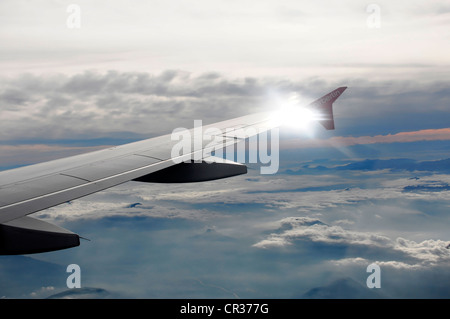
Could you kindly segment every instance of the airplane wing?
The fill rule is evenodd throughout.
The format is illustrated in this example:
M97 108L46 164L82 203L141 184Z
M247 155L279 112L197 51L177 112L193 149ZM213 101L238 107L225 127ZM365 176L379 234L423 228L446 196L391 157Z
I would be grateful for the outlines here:
M273 113L265 112L236 118L180 132L194 137L186 147L180 148L180 141L171 134L93 152L9 170L0 172L0 255L39 253L73 247L80 245L79 235L54 225L27 215L130 181L165 183L197 182L229 177L247 173L246 165L225 160L210 154L251 137L272 129L282 124L273 120ZM327 129L334 129L332 104L347 87L340 87L307 106L321 114L317 120ZM209 139L195 139L199 132L208 135Z

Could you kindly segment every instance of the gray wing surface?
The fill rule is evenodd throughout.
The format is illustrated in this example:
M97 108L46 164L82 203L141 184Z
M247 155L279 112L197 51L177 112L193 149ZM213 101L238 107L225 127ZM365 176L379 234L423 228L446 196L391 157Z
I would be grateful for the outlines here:
M0 172L0 224L56 205L130 181L176 164L175 158L170 157L172 148L177 141L171 141L171 135L166 135L99 151ZM236 127L257 126L261 129L257 132L270 129L267 125L267 114L262 113L256 115L246 116L227 121L208 125L203 128L213 127L221 129ZM215 147L226 146L240 141L235 138L220 136ZM194 149L191 153L183 154L184 159L190 159L196 151ZM196 152L208 154L208 150L202 148ZM203 142L202 146L212 143ZM178 161L185 160L178 157Z
M202 181L238 175L246 172L242 164L220 162L209 165L189 165L189 161L192 157L203 159L210 158L211 152L234 144L247 138L274 128L276 124L271 122L270 113L258 113L208 125L202 127L203 132L215 128L213 141L201 141L201 145L193 145L192 151L175 156L171 155L174 145L179 141L174 141L170 134L102 150L37 164L0 172L0 254L27 254L67 248L79 245L79 239L77 235L42 221L38 221L27 215L133 180L145 182L179 182ZM322 100L338 91L340 95L346 88L339 88L321 98ZM244 136L239 136L243 129L248 133ZM330 103L330 99L324 99L325 103ZM317 103L320 99L310 104ZM193 128L189 132L194 133Z

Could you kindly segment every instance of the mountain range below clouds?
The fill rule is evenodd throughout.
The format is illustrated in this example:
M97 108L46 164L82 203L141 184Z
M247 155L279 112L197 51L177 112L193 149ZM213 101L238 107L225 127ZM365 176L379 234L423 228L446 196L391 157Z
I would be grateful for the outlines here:
M422 184L405 186L403 189L404 192L418 192L422 191L429 192L437 192L446 191L450 190L450 186L448 183L440 181L430 181Z
M64 291L56 294L51 295L46 299L111 299L115 297L115 295L106 290L101 288L84 287L82 288L75 288Z
M344 299L372 299L387 298L376 288L369 289L351 278L342 278L331 282L327 285L310 289L309 291L300 296L300 298L311 299L337 299L335 298Z
M367 159L367 160L356 162L342 166L335 167L336 170L372 170L389 169L395 171L395 170L418 171L429 171L450 172L450 159L446 159L433 161L417 161L409 159L389 159L385 160L381 159Z
M359 171L357 170L366 171L384 170L397 171L407 171L412 172L416 171L425 172L425 171L446 173L450 172L450 159L446 159L431 161L418 161L413 159L402 158L398 159L368 159L357 161L352 161L349 163L342 165L337 165L325 166L320 160L320 164L305 164L298 170L290 169L285 170L284 173L292 175L299 175L303 174L316 173L344 171Z

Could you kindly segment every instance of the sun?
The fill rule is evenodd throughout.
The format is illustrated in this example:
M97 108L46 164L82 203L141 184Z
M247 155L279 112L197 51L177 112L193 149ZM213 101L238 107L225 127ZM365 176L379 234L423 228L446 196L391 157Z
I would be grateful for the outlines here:
M320 120L320 116L317 112L312 109L305 106L300 105L297 98L292 98L285 102L278 103L278 109L277 109L271 113L271 120L274 125L288 127L292 129L299 130L303 130L307 131L312 129L312 124L318 120Z

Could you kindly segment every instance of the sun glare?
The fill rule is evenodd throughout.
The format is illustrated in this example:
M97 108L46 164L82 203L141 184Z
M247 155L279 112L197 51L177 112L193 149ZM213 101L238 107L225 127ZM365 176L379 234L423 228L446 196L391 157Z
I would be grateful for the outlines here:
M272 113L272 121L278 125L296 129L306 130L310 129L311 125L314 121L318 120L318 115L312 110L308 108L297 105L290 104L281 106L278 110Z

